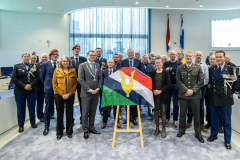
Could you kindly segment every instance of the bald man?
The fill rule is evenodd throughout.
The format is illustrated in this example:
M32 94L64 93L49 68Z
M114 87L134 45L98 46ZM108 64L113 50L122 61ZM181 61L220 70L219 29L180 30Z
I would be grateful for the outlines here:
M229 61L231 60L231 59L229 55L226 55L225 58L225 63L230 66L235 67L237 66L233 63Z
M212 56L213 52L211 51L209 51L209 56L207 56L205 61L206 65L208 65L209 67L210 63L210 56Z
M102 71L102 76L103 80L107 77L109 76L116 71L118 70L116 69L114 69L114 61L113 59L109 59L107 62L107 64L108 68ZM107 123L109 115L111 110L111 106L107 106L103 108L103 125L101 127L102 129L106 128ZM113 106L114 110L114 120L116 116L116 110L117 106ZM119 122L119 118L118 120L117 127L120 128L121 126Z

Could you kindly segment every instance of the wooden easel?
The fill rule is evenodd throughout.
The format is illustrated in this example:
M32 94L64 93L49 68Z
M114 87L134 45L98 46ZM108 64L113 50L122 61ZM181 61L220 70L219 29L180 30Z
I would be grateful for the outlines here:
M117 107L115 122L114 131L113 135L112 148L114 148L116 135L116 132L138 132L140 133L141 143L141 147L144 148L143 140L142 131L141 123L140 110L139 105L137 105L137 109L139 121L139 129L129 129L130 119L130 107L131 106L127 105L127 129L117 129L118 116L119 112L119 104Z

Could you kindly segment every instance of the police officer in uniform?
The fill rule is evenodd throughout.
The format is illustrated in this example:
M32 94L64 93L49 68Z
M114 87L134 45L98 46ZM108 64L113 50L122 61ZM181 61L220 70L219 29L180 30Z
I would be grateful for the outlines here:
M219 112L221 113L222 117L224 132L224 136L225 146L228 150L232 148L230 142L231 144L231 117L232 109L231 105L234 105L233 94L237 88L238 82L236 74L236 70L233 66L227 65L224 62L225 56L225 52L223 51L216 51L215 57L216 56L217 65L213 66L209 69L209 79L210 79L209 83L210 87L209 92L209 99L211 111L211 136L206 140L210 142L211 142L218 139L217 134L218 134L219 126Z
M204 143L204 141L201 135L200 122L200 100L202 96L201 95L201 87L203 86L204 80L203 72L202 71L201 66L195 65L192 62L193 57L193 53L191 52L187 52L185 56L186 62L186 64L178 66L176 76L176 80L179 87L178 96L180 104L180 119L179 132L176 137L181 137L185 134L186 126L186 115L188 107L189 105L191 109L194 117L194 124L195 136L198 140L199 142Z
M23 63L18 64L14 65L14 68L12 74L12 80L15 85L14 91L15 99L17 107L17 113L19 129L19 133L23 132L24 130L25 115L26 109L26 100L28 108L31 126L33 128L37 128L37 126L35 123L35 106L37 95L37 84L39 80L39 72L38 67L34 64L30 64L29 59L30 61L30 54L25 52L26 53L23 53L21 57L22 57Z

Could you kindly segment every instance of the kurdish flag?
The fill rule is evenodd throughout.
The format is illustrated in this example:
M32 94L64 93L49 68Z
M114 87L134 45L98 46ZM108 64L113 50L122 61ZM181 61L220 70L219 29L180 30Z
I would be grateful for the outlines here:
M102 95L101 106L104 107L113 105L117 106L118 105L145 105L150 107L154 107L153 95L152 88L152 79L140 71L135 68L131 67L122 67L122 68L112 74L104 79L102 86L101 84Z

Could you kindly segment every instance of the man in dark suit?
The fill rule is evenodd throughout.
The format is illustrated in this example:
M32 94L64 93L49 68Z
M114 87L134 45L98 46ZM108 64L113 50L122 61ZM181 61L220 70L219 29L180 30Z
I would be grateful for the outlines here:
M102 73L100 67L100 65L94 62L96 55L94 51L95 50L89 50L87 54L88 60L88 61L83 63L79 65L78 74L78 76L79 82L81 86L81 90L82 116L82 126L84 133L83 139L89 139L88 132L96 134L100 134L100 132L96 131L94 127L95 116L98 103L100 87L102 83ZM89 124L88 121L88 113L89 115Z
M114 66L113 65L114 69L119 70L117 69L121 69L119 68L121 63L118 61L118 54L116 52L113 56Z
M216 56L217 65L212 66L209 70L209 100L211 111L211 136L206 140L210 142L211 142L219 138L216 136L218 135L219 127L219 112L221 113L223 124L224 132L224 136L225 146L227 149L231 149L231 130L232 132L231 125L231 121L232 107L231 107L234 103L233 94L237 88L238 84L237 76L235 67L228 65L227 66L225 62L224 64L225 56L225 52L223 51L216 51L215 57Z
M204 141L201 135L200 122L200 100L202 96L201 93L201 87L203 86L204 82L204 77L203 72L201 66L192 64L193 54L192 52L187 52L185 56L186 62L186 64L182 64L177 67L176 78L177 83L179 87L178 96L180 104L180 115L179 132L176 137L181 137L185 134L186 128L186 115L188 107L189 106L190 106L194 117L194 124L195 136L198 140L199 142L204 143Z
M79 44L75 44L72 48L73 53L74 51L74 56L70 57L71 61L72 59L72 63L73 69L74 67L78 76L78 69L80 64L85 62L88 60L84 57L79 56L80 50L81 52L80 46ZM81 96L80 98L81 90L81 86L78 80L77 89L76 87L77 91L77 92L79 103L81 116L80 117L80 124L82 124L82 118L81 120L82 114L82 113Z
M54 110L54 93L52 85L52 81L53 75L55 69L58 68L58 64L57 60L59 56L58 51L57 49L52 49L49 54L49 55L51 59L52 60L42 63L40 75L40 78L44 86L45 105L44 117L45 127L43 134L45 136L47 135L49 131L50 121L52 110Z
M96 48L96 57L95 62L99 64L102 71L103 70L107 68L107 59L101 57L102 55L102 49L100 48ZM103 109L101 107L101 103L100 101L99 110L100 114L103 115ZM101 89L99 93L100 99L101 100L102 93Z
M209 56L206 57L205 63L209 66L210 64L210 57L212 56L213 52L211 51L209 51Z
M230 66L235 67L237 66L233 63L229 61L231 61L231 60L230 56L226 55L225 58L225 63Z
M114 61L111 59L110 58L107 62L108 68L102 71L102 79L104 80L105 78L109 76L116 71L118 70L114 69ZM108 115L109 109L111 106L107 106L103 108L103 125L100 127L103 129L106 127L108 119ZM114 120L116 117L116 112L117 106L113 106L114 110ZM121 126L119 122L119 118L118 120L117 127L120 128Z
M40 122L44 122L44 115L43 111L44 101L44 86L41 80L39 80L37 86L37 116L40 121ZM48 61L48 57L46 53L43 53L40 58L41 60L41 61L38 65L39 70L41 71L41 67L42 63ZM40 75L40 72L39 73Z
M139 70L141 70L141 61L137 59L134 58L134 50L132 49L128 49L127 52L128 58L123 60L120 66L120 68L123 67L134 67ZM134 125L137 125L136 119L137 115L137 106L135 105L131 105L130 108L131 121L132 121ZM125 124L127 123L127 120L126 120L122 123ZM127 112L126 113L127 115Z

